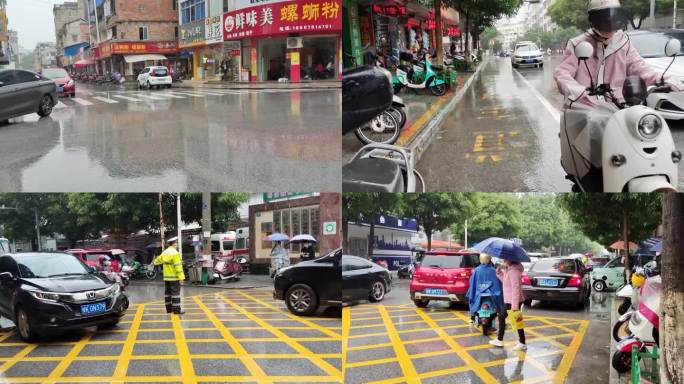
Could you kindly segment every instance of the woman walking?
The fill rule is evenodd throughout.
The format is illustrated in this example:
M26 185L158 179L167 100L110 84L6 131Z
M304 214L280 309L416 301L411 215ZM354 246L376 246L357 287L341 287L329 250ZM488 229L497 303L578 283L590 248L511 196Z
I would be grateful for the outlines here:
M521 277L524 270L522 265L518 262L505 260L506 265L505 269L497 269L497 277L502 281L504 301L506 312L498 312L499 327L497 339L489 341L492 346L503 347L503 339L505 331L505 320L507 316L511 316L511 322L512 328L518 332L519 342L512 348L515 350L526 350L525 335L521 310L521 305L524 300L524 296L521 284Z

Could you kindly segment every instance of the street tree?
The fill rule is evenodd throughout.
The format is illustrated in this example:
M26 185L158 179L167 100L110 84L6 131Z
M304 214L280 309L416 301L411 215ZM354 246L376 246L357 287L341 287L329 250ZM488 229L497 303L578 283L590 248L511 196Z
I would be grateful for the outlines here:
M501 35L497 29L493 25L484 30L480 37L483 49L487 50L491 48L498 40Z
M521 199L516 196L507 194L487 193L477 193L470 195L469 200L463 203L468 204L468 208L464 210L468 215L461 220L454 223L450 226L451 233L463 234L465 230L465 218L468 220L468 238L470 243L478 242L490 237L514 238L519 236L521 230L522 216L519 203Z
M664 195L662 218L664 230L661 272L662 284L661 306L662 310L662 316L660 338L660 346L662 346L662 355L660 367L661 383L684 383L684 353L684 323L682 319L684 315L684 267L684 216L684 194L668 193Z
M572 220L583 233L590 238L606 246L620 237L626 245L631 241L639 242L646 239L652 235L660 223L661 219L660 213L662 204L661 195L656 193L648 194L635 193L631 194L625 193L612 194L604 193L584 193L580 194L564 194L559 196L558 201L567 212ZM628 280L631 274L631 267L629 257L626 257L625 270ZM625 255L628 255L628 246L625 247Z
M234 228L240 220L238 209L242 203L249 201L250 193L215 193L211 195L211 205L212 227L214 230L223 232ZM183 220L187 223L200 222L202 217L202 193L183 193L181 196L181 207ZM173 194L171 204L174 213L176 209L176 200Z
M633 29L640 29L644 20L650 17L650 1L638 0L620 0L627 19L630 23ZM674 5L672 0L656 0L656 15L662 15L671 14Z
M443 4L457 10L464 17L462 26L462 30L467 32L465 42L466 56L466 60L470 60L470 40L472 34L473 42L477 42L485 29L493 25L496 20L502 17L514 15L523 4L523 0L442 0Z
M454 224L464 221L471 212L473 205L472 199L474 195L470 194L456 193L425 193L423 194L405 194L401 195L403 216L407 218L415 219L427 236L427 242L428 250L431 250L432 240L432 236L436 231L440 231L448 228Z
M548 9L548 15L554 23L563 28L577 28L581 30L586 30L589 26L587 13L589 4L589 0L556 0Z
M349 223L362 224L369 224L369 232L367 240L367 256L370 260L373 256L373 250L375 242L375 221L377 217L384 214L399 213L400 199L400 194L378 193L349 192L344 194L343 201L343 218L342 222L343 240L344 248L348 250L348 233Z
M38 250L38 245L36 238L36 222L42 234L46 234L49 221L45 217L48 207L55 202L54 196L49 194L44 194L2 193L0 196L0 207L4 207L0 212L0 235L13 240L27 240L31 241L33 250Z

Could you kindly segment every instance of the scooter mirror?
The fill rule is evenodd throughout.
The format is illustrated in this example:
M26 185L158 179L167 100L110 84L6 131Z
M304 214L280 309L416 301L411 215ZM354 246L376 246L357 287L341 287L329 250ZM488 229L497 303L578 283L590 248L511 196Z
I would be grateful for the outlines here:
M641 77L635 76L631 76L626 78L623 87L623 96L627 104L631 106L637 105L641 105L645 100L647 96L647 87L645 81Z
M583 60L587 60L591 57L592 57L594 53L594 49L592 45L588 42L584 41L586 42L582 42L575 47L575 55L578 59Z
M680 55L681 51L681 44L680 40L675 38L671 38L667 43L665 47L665 52L666 56L670 57L674 57Z

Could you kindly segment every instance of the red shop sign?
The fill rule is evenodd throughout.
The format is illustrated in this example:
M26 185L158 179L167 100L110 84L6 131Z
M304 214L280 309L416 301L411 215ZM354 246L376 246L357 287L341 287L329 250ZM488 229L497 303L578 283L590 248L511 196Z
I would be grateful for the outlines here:
M455 37L460 36L460 28L456 27L449 27L447 30L448 37L449 36L453 36Z
M275 3L242 9L224 14L223 34L224 40L231 40L271 35L280 35L292 33L298 33L332 31L342 31L342 25L341 0L296 0L282 3Z
M111 53L116 54L154 53L175 53L178 49L177 41L157 41L159 42L151 41L138 41L136 42L111 42Z

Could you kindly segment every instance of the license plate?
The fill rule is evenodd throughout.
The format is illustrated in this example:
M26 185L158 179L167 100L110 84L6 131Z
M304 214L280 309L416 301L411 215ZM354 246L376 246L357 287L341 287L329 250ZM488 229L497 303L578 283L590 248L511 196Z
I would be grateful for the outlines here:
M81 314L84 315L90 315L100 313L102 313L106 311L106 303L104 302L101 302L97 303L87 304L81 305Z
M527 60L524 62L529 63L534 63L534 60Z
M439 289L429 288L425 290L426 295L427 294L438 295L445 295L447 294L446 290L442 289Z
M558 284L558 280L556 279L540 279L539 281L539 285L541 286L556 287Z

